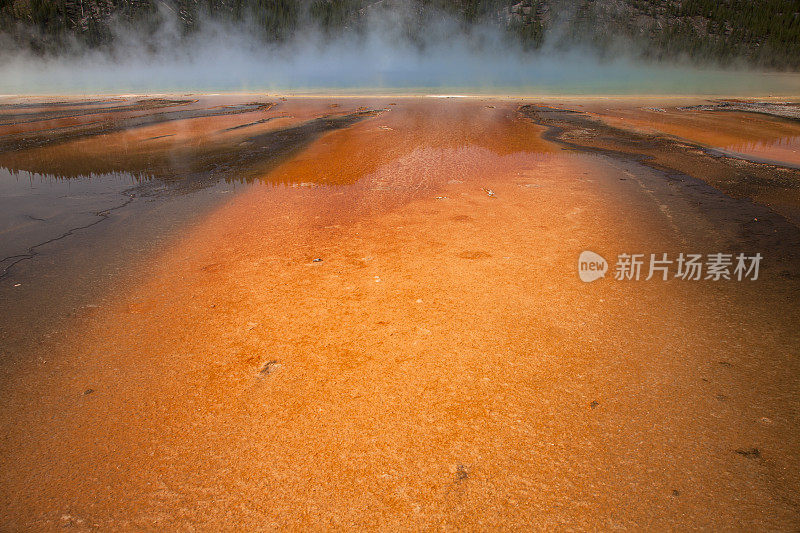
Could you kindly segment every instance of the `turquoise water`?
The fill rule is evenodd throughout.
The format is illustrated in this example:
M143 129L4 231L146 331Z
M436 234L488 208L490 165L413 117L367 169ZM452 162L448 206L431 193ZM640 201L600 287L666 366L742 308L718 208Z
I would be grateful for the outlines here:
M0 94L105 94L183 92L256 92L309 93L322 92L547 95L619 95L634 94L787 96L800 94L800 73L773 73L744 70L705 69L682 66L646 64L629 61L603 62L580 56L546 57L522 59L518 56L496 57L453 53L424 56L382 53L300 54L296 57L276 56L221 51L207 57L115 61L95 56L76 60L44 61L20 57L5 63L0 81Z

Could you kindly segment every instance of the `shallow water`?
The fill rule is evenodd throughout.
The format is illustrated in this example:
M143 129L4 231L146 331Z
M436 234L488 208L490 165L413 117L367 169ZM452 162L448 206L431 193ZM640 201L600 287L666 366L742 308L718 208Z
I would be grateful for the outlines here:
M51 176L31 173L23 171L11 172L6 169L0 169L0 196L3 200L0 217L0 276L7 276L11 265L36 253L35 247L63 237L70 232L89 227L100 222L108 213L125 205L130 201L130 196L123 193L137 186L137 180L129 175L122 174L89 176L83 179L61 179Z
M728 145L720 148L732 154L738 154L744 157L751 156L757 157L769 161L791 164L800 167L800 136L793 136L791 137L785 137L771 141L760 141Z
M417 50L385 45L304 47L275 54L253 51L249 42L239 49L232 43L217 45L207 44L192 51L191 58L182 54L162 57L130 57L114 60L98 55L69 60L35 60L29 57L11 58L4 67L7 73L0 82L0 94L72 94L261 92L327 95L339 93L367 95L376 94L579 95L704 95L749 96L796 95L800 86L800 76L794 73L696 67L658 63L637 62L625 59L602 61L590 54L572 53L525 57L506 49L490 54L473 53L456 43L442 50L430 49L422 56Z

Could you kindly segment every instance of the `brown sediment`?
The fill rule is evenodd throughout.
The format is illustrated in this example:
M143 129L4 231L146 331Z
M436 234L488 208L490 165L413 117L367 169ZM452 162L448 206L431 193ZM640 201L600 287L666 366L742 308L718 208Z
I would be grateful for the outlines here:
M135 284L121 284L102 307L88 308L0 372L4 409L0 411L0 526L7 529L97 528L119 530L392 529L791 529L799 522L798 356L796 283L767 268L761 283L579 282L574 268L578 254L588 248L611 258L622 252L696 251L700 243L672 219L702 216L657 186L664 174L640 163L563 150L541 136L549 125L533 124L510 103L391 99L398 105L365 121L348 106L347 128L326 128L331 118L311 118L331 101L285 102L313 140L161 249L142 266ZM278 134L296 137L282 129L262 134L256 146L268 152ZM730 211L746 208L719 192ZM649 192L622 177L630 174L651 187ZM719 219L702 219L715 230Z
M796 225L800 225L800 169L728 156L686 139L701 136L695 132L702 131L706 140L723 135L729 130L722 126L737 118L730 115L723 117L706 115L675 119L673 123L681 123L680 127L670 128L655 120L646 123L650 131L640 129L644 121L629 120L626 116L610 119L607 115L598 115L545 106L525 105L520 108L521 112L538 123L554 128L548 137L571 147L633 157L655 168L670 170L700 179L729 195L738 198L748 198L770 207L790 220ZM664 135L660 130L683 137ZM686 122L693 124L687 131ZM762 124L761 128L768 128L768 124Z
M132 113L128 116L119 116L115 113L107 111L101 112L99 117L95 117L93 112L87 112L64 119L45 120L32 132L28 122L16 120L12 117L0 132L0 152L33 148L57 144L79 139L130 130L168 122L246 113L268 110L276 104L256 102L199 109L191 109L140 114ZM158 110L189 102L160 101L155 106L133 106L127 111Z
M772 117L777 117L796 121L800 121L800 103L794 102L766 102L732 99L717 102L712 104L701 104L685 108L688 109L694 109L716 111L735 111L765 115Z
M24 99L20 101L12 103L4 103L0 104L0 114L9 110L28 109L41 109L43 108L56 110L61 108L80 107L93 106L101 104L108 104L116 102L124 102L126 98L118 97L112 97L110 98L90 100L86 99L60 100L62 101L55 100L43 101Z
M15 126L25 124L31 124L35 122L50 121L67 118L95 118L91 115L108 115L112 113L120 113L152 110L185 105L197 102L197 100L142 99L127 105L123 102L116 102L117 105L93 105L98 102L90 102L86 103L76 102L71 106L60 109L56 106L48 106L42 110L33 111L29 109L41 109L41 107L33 108L14 108L14 113L4 113L0 107L0 126Z
M711 149L724 150L739 158L759 158L782 166L800 166L800 121L778 116L746 110L751 108L734 108L711 106L692 106L655 108L628 105L611 107L594 106L591 110L592 115L613 126L648 134L658 133L676 136Z
M281 118L293 118L290 116L276 116L274 117L269 117L251 122L225 128L220 132L227 132L234 131L240 129L254 126L275 120Z

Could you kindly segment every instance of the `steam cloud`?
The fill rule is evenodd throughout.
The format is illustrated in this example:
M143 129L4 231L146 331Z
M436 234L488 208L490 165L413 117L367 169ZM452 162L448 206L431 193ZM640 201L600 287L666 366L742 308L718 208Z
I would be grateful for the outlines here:
M483 26L466 31L459 23L442 15L426 22L421 41L409 39L404 31L409 21L404 13L383 11L370 19L367 33L329 38L310 28L297 33L294 38L279 45L266 43L245 25L226 24L207 18L198 33L181 37L175 13L164 11L157 33L145 36L117 27L113 47L102 51L74 49L59 57L40 57L4 42L0 56L0 94L72 94L252 91L256 92L309 93L331 91L502 94L710 94L738 95L797 94L800 86L797 75L754 72L744 69L702 69L685 65L645 63L634 60L632 54L621 54L615 59L603 59L588 49L561 50L547 44L537 52L525 52L507 39L497 27Z

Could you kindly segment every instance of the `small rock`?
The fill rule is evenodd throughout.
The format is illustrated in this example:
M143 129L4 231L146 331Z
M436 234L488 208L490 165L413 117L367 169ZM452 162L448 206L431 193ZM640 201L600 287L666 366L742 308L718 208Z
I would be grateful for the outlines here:
M278 370L282 366L277 360L272 360L267 362L263 365L259 371L259 376L265 376L270 374Z
M762 417L759 421L761 424L766 425L772 425L773 423L772 419L771 419L767 417Z
M672 494L675 497L679 497L681 493L677 489L673 489Z
M77 526L81 527L85 522L83 519L75 517L71 515L65 514L60 517L60 523L61 527L66 528Z
M749 459L757 459L761 457L760 450L757 448L752 448L750 449L738 449L734 452L745 457Z
M469 476L469 472L468 467L462 464L452 465L450 468L450 472L455 475L457 481L466 480Z
M599 402L595 400L593 400L590 404L590 408L593 409L595 409L598 405L599 407Z
M324 260L321 258L316 258L312 259L312 262L317 263L317 262L321 262Z
M90 388L87 388L83 393L85 395L93 394L94 390Z

